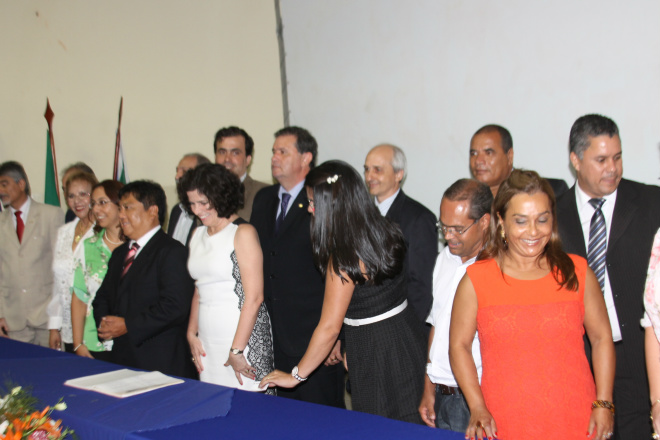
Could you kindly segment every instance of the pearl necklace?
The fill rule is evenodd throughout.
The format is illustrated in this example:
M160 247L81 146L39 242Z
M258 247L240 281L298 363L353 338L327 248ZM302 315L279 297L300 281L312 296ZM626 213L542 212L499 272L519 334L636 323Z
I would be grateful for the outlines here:
M107 229L104 233L104 239L109 243L115 245L119 245L123 243L121 240L118 242L114 242L108 238L107 231Z

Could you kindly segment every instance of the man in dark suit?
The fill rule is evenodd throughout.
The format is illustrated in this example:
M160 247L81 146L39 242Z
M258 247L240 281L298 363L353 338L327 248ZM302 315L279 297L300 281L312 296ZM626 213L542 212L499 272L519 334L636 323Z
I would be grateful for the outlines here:
M113 363L184 377L194 378L195 374L186 337L190 309L194 288L194 282L188 273L186 266L188 252L186 247L163 232L161 226L166 210L165 194L159 184L147 181L135 181L123 187L119 192L120 201L119 216L123 233L130 240L115 250L108 264L108 271L93 303L94 315L98 328L99 338L114 341L110 359Z
M586 115L576 120L571 130L569 141L570 159L577 175L577 184L557 199L557 210L560 234L565 251L589 258L589 263L599 279L606 300L616 351L616 373L614 385L614 402L616 406L614 438L623 440L651 438L649 391L645 367L644 344L644 331L639 324L644 312L642 299L654 235L660 226L660 188L622 179L622 154L618 128L614 121L601 115ZM597 227L600 218L604 220L606 232L600 236L606 247L603 264L595 246L589 247L590 238L594 243L598 240ZM594 223L594 233L589 232Z
M189 244L193 231L197 226L201 225L201 221L195 216L188 213L184 208L180 202L173 207L169 217L167 234L174 238L178 241L187 246ZM180 179L187 171L196 167L202 164L210 163L209 159L198 153L188 153L180 161L176 169L175 181L178 189L178 184Z
M409 197L401 190L401 186L406 177L406 156L400 148L389 144L381 144L371 149L365 159L364 172L367 187L382 215L390 219L401 227L407 246L405 266L408 290L408 301L421 323L425 323L430 311L433 299L432 273L438 253L438 238L436 226L437 220L434 214L420 203Z
M324 294L324 281L315 266L310 235L310 215L307 211L308 201L303 181L315 163L317 148L316 140L307 130L297 127L286 127L276 132L271 163L272 174L279 184L263 188L255 197L250 222L257 229L264 256L264 295L273 328L274 358L275 368L284 371L294 371L305 352L320 318ZM344 408L343 391L344 370L340 362L342 358L338 341L326 361L303 382L293 389L278 389L278 396Z
M257 181L251 178L247 172L252 160L254 151L254 141L245 130L235 126L231 126L220 129L216 134L214 144L215 160L217 164L223 165L240 179L244 187L244 202L243 207L236 213L242 218L247 221L250 219L254 200L257 192L268 185L263 182Z
M513 168L513 161L514 155L512 138L510 132L505 128L499 125L489 124L476 131L470 142L470 170L473 177L480 182L484 183L490 187L495 198L499 187L509 176ZM556 198L568 189L566 182L561 179L546 178L553 189Z

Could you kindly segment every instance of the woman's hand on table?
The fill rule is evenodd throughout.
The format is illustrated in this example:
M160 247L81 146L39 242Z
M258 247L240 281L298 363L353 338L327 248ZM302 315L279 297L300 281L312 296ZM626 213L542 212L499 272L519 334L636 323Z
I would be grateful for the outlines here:
M274 370L267 375L263 378L259 385L260 388L277 386L285 388L292 388L301 383L289 373L284 372L279 370Z

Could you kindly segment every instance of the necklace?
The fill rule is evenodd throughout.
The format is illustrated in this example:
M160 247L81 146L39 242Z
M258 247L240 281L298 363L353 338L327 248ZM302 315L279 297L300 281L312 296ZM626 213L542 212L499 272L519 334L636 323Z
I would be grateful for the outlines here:
M78 222L78 223L75 228L75 232L74 243L78 244L82 237L85 233L87 229L88 228L83 229L83 231L82 232L78 232L79 230L79 226L83 225L82 224L82 222Z
M119 245L123 243L121 240L119 242L115 242L109 239L107 233L107 229L104 233L104 239L110 243L111 244L115 245Z

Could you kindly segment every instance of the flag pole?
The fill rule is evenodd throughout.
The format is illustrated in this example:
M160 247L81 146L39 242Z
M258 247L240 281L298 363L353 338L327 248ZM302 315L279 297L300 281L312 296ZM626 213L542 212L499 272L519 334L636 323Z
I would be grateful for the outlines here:
M120 100L120 104L118 120L118 126L116 134L116 139L115 152L113 173L113 177L115 180L119 180L118 171L120 153L121 145L121 137L120 133L122 117L123 105L123 95Z
M54 118L54 113L49 103L49 99L47 97L47 107L44 116L47 122L48 128L48 146L50 150L50 154L52 159L52 170L54 174L54 182L57 199L57 205L60 206L60 193L56 159L54 140L53 132L52 127L52 122ZM48 174L49 165L47 162L47 172ZM46 185L48 185L48 181L46 181ZM45 176L48 178L48 175Z

